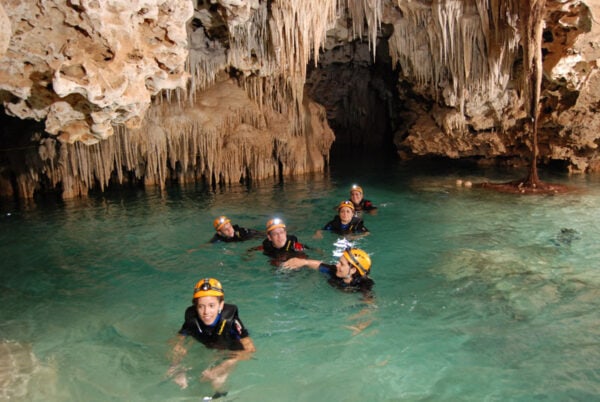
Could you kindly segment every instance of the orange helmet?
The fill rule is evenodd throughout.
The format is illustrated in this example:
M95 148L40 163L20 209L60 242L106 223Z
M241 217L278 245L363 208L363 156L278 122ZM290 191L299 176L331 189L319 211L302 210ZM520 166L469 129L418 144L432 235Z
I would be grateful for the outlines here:
M371 260L368 254L364 251L360 249L356 248L352 248L348 247L342 254L347 261L353 266L355 267L361 276L365 276L370 272L371 264Z
M350 195L353 191L357 191L361 193L362 194L364 194L363 190L359 185L355 184L354 183L351 187L350 191Z
M353 212L355 209L353 202L348 200L347 200L340 202L340 203L337 208L338 212L341 208L345 208L344 207L352 209Z
M206 278L197 282L194 288L193 299L201 297L210 296L224 297L224 293L223 288L221 284L217 279L211 278Z
M277 228L284 228L285 230L286 226L285 223L279 218L274 218L269 220L266 224L266 232L268 233L273 230Z
M213 223L215 230L218 231L227 223L232 222L225 216L221 216L217 218L216 218Z

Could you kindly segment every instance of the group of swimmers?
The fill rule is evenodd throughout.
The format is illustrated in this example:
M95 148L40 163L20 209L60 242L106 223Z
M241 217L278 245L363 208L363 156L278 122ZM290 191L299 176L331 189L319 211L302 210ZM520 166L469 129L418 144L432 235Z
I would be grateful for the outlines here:
M238 361L248 359L255 350L255 346L239 316L237 306L224 302L224 291L220 282L214 278L204 278L197 282L193 292L192 305L186 309L183 323L172 352L172 363L167 374L182 388L187 388L187 376L179 364L187 352L185 342L188 337L192 337L210 348L222 349L231 351L229 357L215 366L202 371L202 379L211 382L216 392L212 398L224 395L221 388L231 370ZM261 245L250 250L260 250L272 259L273 264L285 269L297 269L305 267L320 271L328 276L328 281L332 286L345 291L360 291L365 295L369 294L374 284L369 275L371 267L371 258L363 249L348 247L343 251L336 264L328 264L316 259L309 259L304 252L308 247L299 242L296 236L288 234L283 220L276 218L268 220L265 227L266 232L241 227L233 223L225 216L219 216L213 223L216 232L210 242L236 242L254 239L260 236L266 236ZM350 199L338 203L336 216L321 229L341 235L357 234L362 235L369 234L362 218L363 212L374 213L377 209L371 201L364 199L363 189L357 185L353 185L350 190ZM317 231L315 237L321 237L321 231Z

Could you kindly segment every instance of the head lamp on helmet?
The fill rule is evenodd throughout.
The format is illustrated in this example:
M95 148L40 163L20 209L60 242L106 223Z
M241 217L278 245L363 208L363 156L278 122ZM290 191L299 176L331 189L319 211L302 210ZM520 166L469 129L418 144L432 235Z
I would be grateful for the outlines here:
M353 202L348 200L346 200L339 203L337 210L338 208L338 211L345 207L348 208L350 208L353 212L355 209Z
M221 283L217 279L211 278L206 278L197 282L194 288L193 298L196 298L208 296L224 297L224 292Z
M221 216L217 218L216 218L213 223L215 230L218 231L226 224L232 221L225 216Z
M368 254L364 251L360 249L356 248L352 248L348 247L343 253L343 257L349 262L349 264L355 267L361 276L365 276L370 272L371 264L371 260Z
M363 190L359 185L355 184L351 185L350 194L355 191L357 191L361 193L362 194L364 194Z
M286 226L285 223L279 218L273 218L266 223L266 229L267 233L277 228L284 228L285 230Z

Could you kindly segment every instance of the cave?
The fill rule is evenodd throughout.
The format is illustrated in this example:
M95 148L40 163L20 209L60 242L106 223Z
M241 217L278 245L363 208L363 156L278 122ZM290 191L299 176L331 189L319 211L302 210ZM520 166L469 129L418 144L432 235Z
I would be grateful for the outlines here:
M39 192L57 191L65 199L124 185L169 186L193 182L213 187L265 179L281 180L294 175L323 172L346 157L382 156L404 160L470 160L489 166L496 163L523 168L528 162L532 147L527 127L532 118L527 54L528 27L523 25L532 11L520 1L377 1L349 0L262 2L164 2L139 6L117 1L113 7L88 7L30 0L18 8L0 6L0 59L0 98L6 119L21 119L33 128L21 129L10 123L2 130L4 153L0 174L0 196L28 198ZM544 23L542 57L543 80L539 91L540 117L537 126L541 164L575 173L590 173L600 170L600 122L595 117L600 91L598 24L592 24L597 7L587 2L550 0L538 4L539 21ZM16 155L24 145L32 147L26 155Z
M394 143L394 135L401 124L402 101L396 88L399 79L398 72L389 56L388 39L394 27L383 26L377 41L375 52L371 51L369 42L359 40L321 52L317 66L309 62L305 91L307 95L325 107L329 124L335 134L335 140L330 150L331 163L335 164L338 159L344 159L344 155L356 156L360 149L362 156L366 153L388 157L394 157L397 152Z

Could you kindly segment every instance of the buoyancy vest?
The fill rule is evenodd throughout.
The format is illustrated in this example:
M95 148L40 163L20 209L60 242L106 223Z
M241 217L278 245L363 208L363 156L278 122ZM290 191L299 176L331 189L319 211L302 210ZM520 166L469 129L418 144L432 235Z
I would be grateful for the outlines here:
M368 232L368 229L364 225L363 219L357 216L353 216L351 220L347 225L343 225L339 216L335 216L334 219L324 226L323 230L330 230L335 233L343 235L343 234Z
M298 241L297 237L292 235L288 235L286 242L283 247L279 248L275 248L272 242L268 239L263 240L262 249L264 254L272 257L276 257L287 254L301 252L305 250L305 246Z
M328 275L328 283L332 286L346 292L361 292L366 296L370 293L374 285L374 281L370 277L355 275L350 283L345 283L343 279L336 276L336 266L332 264L321 263L318 270Z
M185 312L185 321L179 333L183 335L187 335L192 336L199 341L209 347L224 349L237 350L244 349L238 339L243 336L237 336L233 326L237 321L243 335L247 336L247 332L237 317L238 313L238 309L236 305L230 304L224 304L223 310L221 311L219 320L215 325L211 326L205 325L198 316L197 311L195 306L188 307Z
M221 235L222 234L216 233L210 241L211 243L220 242L218 241L225 242L238 242L248 240L252 238L261 234L259 231L252 229L248 229L241 227L237 225L233 225L234 233L233 237L229 238Z
M362 199L360 203L357 205L355 205L355 210L358 211L365 210L363 211L368 211L378 208L376 207L375 207L371 201L366 199Z

